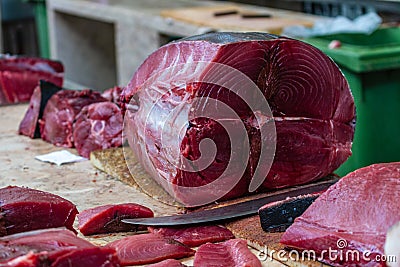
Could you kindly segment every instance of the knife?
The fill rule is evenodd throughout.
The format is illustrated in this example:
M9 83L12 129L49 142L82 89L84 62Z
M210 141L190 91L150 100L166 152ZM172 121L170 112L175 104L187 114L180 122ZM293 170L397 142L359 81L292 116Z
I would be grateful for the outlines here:
M122 222L135 225L158 226L173 226L206 223L215 222L219 222L235 218L239 218L257 214L259 208L269 203L273 203L278 201L282 201L286 199L304 195L312 194L324 191L339 180L337 178L331 179L307 185L299 186L275 192L274 193L264 197L239 203L206 210L196 211L185 214L158 217L146 218L124 219Z

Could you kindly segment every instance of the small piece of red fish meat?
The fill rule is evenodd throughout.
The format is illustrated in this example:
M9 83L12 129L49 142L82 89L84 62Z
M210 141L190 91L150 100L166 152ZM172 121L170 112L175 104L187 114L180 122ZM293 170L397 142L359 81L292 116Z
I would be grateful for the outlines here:
M105 205L96 207L82 211L77 217L79 222L79 228L80 232L84 235L89 235L106 233L134 231L137 230L137 226L120 222L124 219L140 218L153 217L154 215L152 211L148 208L138 204L132 203L122 203L124 204L109 205Z
M192 226L194 227L178 228L160 228L148 227L148 230L153 233L160 235L164 237L176 240L186 245L191 247L195 247L204 244L208 242L219 242L234 238L234 236L231 231L226 228L219 226Z
M167 259L178 259L188 257L194 255L195 251L184 245L174 240L164 238L158 235L150 233L151 234L143 234L130 236L110 243L107 246L115 249L120 260L122 266L147 264L154 263Z

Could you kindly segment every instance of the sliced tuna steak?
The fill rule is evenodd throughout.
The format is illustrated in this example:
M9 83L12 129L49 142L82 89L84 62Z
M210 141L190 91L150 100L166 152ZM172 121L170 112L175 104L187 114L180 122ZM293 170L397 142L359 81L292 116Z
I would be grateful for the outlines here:
M51 267L88 267L93 266L93 267L97 266L106 267L116 267L120 266L118 257L117 257L115 249L109 248L105 248L93 247L95 248L77 249L58 257L51 265Z
M137 226L132 225L121 222L121 220L126 219L138 218L147 217L154 217L153 213L150 209L138 204L132 203L125 203L123 204L109 205L105 205L85 210L78 214L79 228L80 232L84 235L89 235L106 233L130 231L137 231Z
M245 240L239 239L233 239L220 243L214 244L208 243L203 245L199 247L195 255L194 262L194 266L199 267L211 267L215 266L222 267L243 266L250 267L261 267L261 263L259 259L250 251Z
M123 120L120 108L116 104L109 102L101 102L99 103L94 103L84 107L81 112L77 115L76 120L73 126L73 135L74 145L81 156L88 158L90 157L90 152L96 150L105 149L113 147L118 147L122 145L122 134Z
M166 239L160 236L152 234L142 234L131 236L115 241L107 245L109 247L115 248L118 256L121 262L122 266L146 264L158 262L167 259L178 259L188 257L194 255L194 251L188 247L178 242L171 239Z
M400 219L400 203L398 199L400 195L400 163L395 163L385 163L372 165L355 171L342 178L319 197L301 216L297 218L292 226L287 229L281 240L284 245L302 250L314 250L323 262L336 266L385 266L385 263L375 259L381 258L384 253L384 246L387 230ZM329 257L328 253L322 252L329 249L336 250L338 254ZM352 254L358 255L359 257L345 256Z
M161 261L161 262L149 265L146 267L183 267L187 266L183 264L179 261L174 259L166 259L168 260Z
M64 73L63 65L59 62L40 58L34 58L10 56L0 56L0 104L11 103L26 102L30 99L34 89L38 84L41 79L52 83L58 86L62 86Z
M66 253L79 249L91 249L96 247L89 242L78 237L72 232L65 229L58 228L56 229L49 229L26 232L12 235L0 238L0 266L44 266L40 264L51 262Z
M203 204L198 194L193 194L193 188L208 185L220 178L225 171L239 175L239 182L227 180L227 184L237 185L232 188L211 187L204 194L204 198L225 199L247 194L252 177L263 173L260 190L284 187L306 183L321 178L334 171L350 156L354 130L355 114L354 101L347 82L338 67L330 58L314 47L299 41L263 33L211 33L182 39L163 46L148 57L135 73L129 84L122 92L121 99L124 105L128 141L144 167L169 193L188 206ZM200 142L210 138L216 147L216 154L202 157ZM247 157L238 151L247 144L251 147ZM238 117L225 115L227 106L232 109ZM275 140L273 123L276 127L276 144L275 157L272 162ZM270 105L271 113L265 113L265 100ZM268 174L269 165L266 155L271 154L271 168ZM200 158L208 159L207 164L201 164ZM222 122L229 126L230 132L223 127Z
M42 139L57 146L69 147L73 147L73 123L76 118L76 116L84 107L93 103L108 101L102 97L100 93L89 90L76 91L74 90L62 90L51 97L44 110L42 119L40 121L40 131Z
M157 228L149 227L148 230L153 233L160 235L166 238L173 239L179 242L191 247L195 247L204 244L208 242L219 242L234 238L234 236L231 231L223 227L219 226L193 226L195 227L179 228Z
M13 186L10 186L0 189L0 235L6 235L33 230L57 227L61 227L63 226L73 231L74 231L73 224L75 217L78 212L75 205L71 202L59 196L50 193L28 188Z
M40 84L35 88L31 97L28 109L24 117L19 126L19 134L25 135L31 138L40 138L40 133L39 120L42 118L44 109L47 103L51 96L63 89L49 82L44 81L40 81Z

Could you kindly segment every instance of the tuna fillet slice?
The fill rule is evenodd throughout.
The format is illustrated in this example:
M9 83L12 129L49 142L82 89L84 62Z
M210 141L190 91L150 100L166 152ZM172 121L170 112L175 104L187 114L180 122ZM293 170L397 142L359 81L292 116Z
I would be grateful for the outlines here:
M199 247L195 255L194 266L199 267L214 267L212 266L219 267L245 266L247 267L261 267L261 263L259 259L251 252L247 246L247 241L240 239L233 239L220 243L214 244L208 243L203 245Z
M65 229L58 228L56 229L51 229L39 230L21 233L16 234L0 238L0 264L7 264L3 266L25 266L16 264L19 263L24 263L28 266L42 266L39 264L49 260L52 261L57 258L57 257L76 249L94 248L95 246L87 241L77 237L73 232ZM28 265L29 262L34 263L39 263L36 265Z
M126 219L150 217L154 216L153 212L148 208L138 204L132 203L123 203L125 204L107 205L99 206L94 208L88 209L83 211L78 214L79 228L80 232L84 235L89 235L106 233L130 231L137 231L137 226L132 225L121 222L121 220Z
M232 198L250 193L251 180L262 173L260 190L303 184L323 177L334 171L350 156L354 131L355 113L354 101L347 82L337 65L326 55L314 47L300 41L263 33L212 33L182 39L163 46L148 57L135 73L132 79L121 95L125 117L128 141L144 167L167 191L179 201L188 206L202 205L218 199ZM231 180L211 186L203 195L193 194L193 189L219 181L225 172L239 176L239 182ZM216 148L215 155L202 156L200 142L211 139ZM245 146L250 146L249 153L240 153ZM226 110L233 110L236 115L228 116ZM270 112L266 112L265 100L269 104Z
M166 259L168 260L161 261L161 262L149 265L147 266L150 267L183 267L187 266L183 264L179 261L174 259Z
M49 82L44 81L40 81L40 85L35 88L31 97L28 109L23 119L20 124L19 129L19 134L25 135L31 138L40 138L40 133L39 120L42 118L44 109L47 103L51 96L63 89Z
M112 242L107 245L109 247L115 248L118 256L121 262L122 266L155 263L167 259L178 259L188 257L194 255L194 251L188 247L174 240L164 238L154 234L141 234L128 237Z
M42 139L57 146L69 147L73 147L73 123L76 118L76 115L86 106L94 103L108 101L102 97L100 93L89 90L76 91L72 90L62 90L51 97L44 110L42 119L40 121L40 131Z
M106 248L94 247L95 248L77 249L65 254L57 258L51 265L51 267L87 267L91 266L112 267L116 267L120 266L118 257L117 257L115 249L110 248Z
M73 231L74 231L73 224L75 217L78 212L75 205L71 202L59 196L50 193L28 188L13 186L9 186L0 189L0 235L8 235L32 230L59 227L63 226Z
M384 246L387 230L400 219L400 204L398 200L400 196L400 162L376 164L356 170L344 177L320 196L301 216L297 218L292 226L288 228L280 242L290 247L302 250L313 250L318 254L318 259L335 266L385 266L384 262L378 260L384 253ZM338 251L330 257L327 252L329 249Z
M84 107L80 113L76 116L76 120L73 125L73 135L74 145L81 156L88 158L90 157L90 152L96 150L105 149L113 147L118 147L122 145L122 134L123 120L121 110L116 104L109 102L100 102L98 103L94 103Z
M179 242L191 247L195 247L204 244L208 242L219 242L234 238L234 236L231 231L223 227L219 226L192 226L194 227L180 228L158 228L148 227L149 231L155 234L160 235L166 238L173 239Z

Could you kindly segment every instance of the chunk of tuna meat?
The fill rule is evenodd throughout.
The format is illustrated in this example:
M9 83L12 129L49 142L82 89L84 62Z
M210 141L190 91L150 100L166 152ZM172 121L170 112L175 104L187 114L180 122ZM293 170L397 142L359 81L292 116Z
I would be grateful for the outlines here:
M251 178L262 172L264 181L258 190L284 187L302 184L321 178L334 171L350 156L354 131L355 115L354 101L347 82L337 65L326 55L311 45L296 40L263 33L211 33L182 39L163 46L148 57L135 73L132 79L121 95L127 128L127 137L131 147L147 171L173 196L188 207L202 204L198 194L193 194L193 188L208 185L218 180L228 168L232 174L239 173L239 182L232 188L220 190L219 186L212 186L205 195L214 197L214 200L231 198L248 194ZM201 158L200 142L210 138L216 147L215 157L209 156L212 160L208 165L195 161ZM248 157L235 151L247 144L251 148ZM266 155L275 153L269 174ZM225 115L227 106L232 109L238 117ZM268 102L271 112L265 112L264 98ZM228 132L222 122L230 127ZM186 165L183 160L191 160ZM276 139L273 134L276 126ZM263 142L269 146L263 147Z
M193 256L195 251L184 245L172 239L167 239L155 234L142 234L131 236L112 242L107 245L109 247L115 248L118 256L121 262L122 266L135 265L154 263L167 259L178 259Z
M50 263L59 257L65 254L78 249L82 250L95 247L94 245L87 241L77 237L74 233L69 230L61 228L38 230L11 235L0 238L0 266L45 266L44 263Z
M239 239L234 239L223 242L215 244L209 243L200 246L197 251L195 255L194 262L194 266L199 267L211 267L215 266L222 267L243 266L250 267L261 267L261 263L259 259L250 251L245 240Z
M148 230L153 233L160 235L166 238L173 239L179 242L191 247L195 247L204 244L208 242L219 242L234 238L234 236L231 231L226 228L219 226L192 226L194 227L178 228L160 228L148 227Z
M40 138L40 133L39 120L42 118L44 109L47 103L51 96L63 89L49 82L44 81L40 81L40 84L35 88L31 97L28 109L26 112L24 117L19 126L19 134L25 135L31 138Z
M138 229L137 226L121 222L121 220L126 219L153 217L154 215L152 211L148 208L138 204L132 203L122 203L124 204L108 205L104 205L89 209L83 211L78 214L79 228L80 232L84 235L89 235L107 233L130 231L135 231Z
M58 257L51 265L51 267L89 267L93 266L107 267L116 267L120 266L118 257L117 257L115 249L110 248L106 248L94 247L95 248L77 249L73 250Z
M385 266L385 262L379 261L384 254L384 246L387 232L391 226L400 220L400 204L398 200L400 196L400 162L376 164L359 169L347 175L321 195L287 230L281 239L281 243L289 247L304 250L314 250L322 261L335 266ZM328 249L338 251L333 256L329 256ZM359 257L346 256L354 254Z
M102 97L100 93L89 90L76 91L74 90L62 90L51 97L44 110L42 119L40 121L40 131L42 139L57 146L68 147L73 147L73 123L80 111L86 106L94 103L108 101Z
M166 259L168 260L161 261L161 262L149 265L146 267L183 267L187 266L183 264L179 261L174 259Z
M29 101L34 90L41 79L52 83L58 86L63 86L64 68L61 62L40 58L19 57L13 56L8 56L0 55L0 104L24 102Z
M120 107L121 103L121 95L123 88L119 86L115 86L115 87L105 90L102 94L103 97L107 99L107 100L116 104Z
M57 227L61 227L63 226L73 231L74 231L73 224L75 217L78 212L75 205L71 202L59 196L50 193L28 188L13 186L10 186L0 189L0 234L1 236L33 230Z
M123 120L120 108L116 104L109 102L100 102L98 103L94 103L84 107L81 112L77 115L75 123L73 125L73 135L74 145L81 156L88 158L90 157L90 152L96 150L105 149L113 147L118 147L122 145L122 136Z

